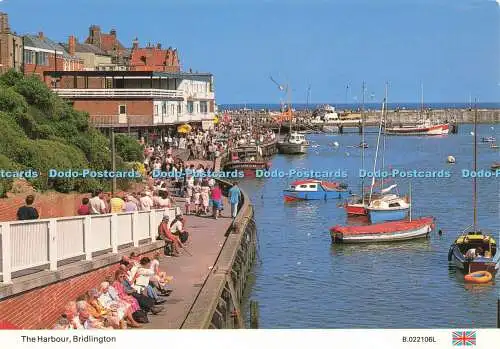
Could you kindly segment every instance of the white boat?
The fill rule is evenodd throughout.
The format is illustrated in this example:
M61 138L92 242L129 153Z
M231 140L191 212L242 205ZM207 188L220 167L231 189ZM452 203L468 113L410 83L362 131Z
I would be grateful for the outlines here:
M372 223L377 223L385 221L395 221L404 219L407 215L410 208L410 203L404 198L402 198L394 194L388 194L383 196L379 199L372 200L366 209Z
M307 152L307 148L309 144L304 135L297 132L292 132L286 136L284 140L277 143L279 153L284 154L303 154Z
M449 123L444 123L432 124L430 120L427 120L417 125L403 125L395 127L391 127L385 128L385 135L398 135L417 136L421 136L428 135L426 136L437 135L445 135L449 133Z

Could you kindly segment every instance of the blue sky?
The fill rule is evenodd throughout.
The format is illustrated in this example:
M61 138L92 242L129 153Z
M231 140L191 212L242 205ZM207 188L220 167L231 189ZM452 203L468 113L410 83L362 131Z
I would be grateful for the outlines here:
M104 32L116 27L120 40L128 47L136 35L144 46L148 41L178 48L183 68L211 72L215 75L218 103L277 103L282 95L269 79L270 74L279 82L290 83L293 102L306 101L307 89L311 85L311 103L340 102L353 102L361 98L361 83L366 80L368 95L374 94L374 101L382 100L385 81L389 81L389 102L419 102L420 87L423 82L425 102L468 102L469 94L484 102L500 102L500 6L493 0L237 0L146 0L136 1L112 0L2 0L0 10L9 13L11 26L17 33L35 33L39 31L58 41L65 41L72 33L82 41L86 38L90 24L99 24Z

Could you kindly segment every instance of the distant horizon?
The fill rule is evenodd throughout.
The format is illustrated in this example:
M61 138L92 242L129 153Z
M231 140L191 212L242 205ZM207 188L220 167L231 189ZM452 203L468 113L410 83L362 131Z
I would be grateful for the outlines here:
M291 102L292 107L298 106L302 107L307 106L318 106L322 105L341 106L350 106L359 107L363 104L359 103L331 102ZM424 101L424 107L431 106L453 106L470 108L474 108L475 103L463 102L433 102L425 103ZM273 102L269 103L258 102L256 103L217 103L218 106L274 106L280 107L280 103ZM389 102L387 106L400 106L402 107L415 106L421 107L421 102ZM500 102L477 102L477 106L485 108L486 107L496 109L500 109ZM381 102L365 102L364 107L373 106L381 106Z

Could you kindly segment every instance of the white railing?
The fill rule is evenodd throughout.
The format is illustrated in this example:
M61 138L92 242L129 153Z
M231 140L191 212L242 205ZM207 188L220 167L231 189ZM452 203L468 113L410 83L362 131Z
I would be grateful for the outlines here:
M152 89L107 89L103 88L101 89L53 89L53 91L63 98L118 98L129 97L133 98L140 97L163 98L167 98L184 99L184 92L180 90Z
M0 223L0 274L5 284L12 281L12 273L34 268L35 272L41 270L45 266L52 271L57 270L57 263L79 257L86 260L92 260L93 254L106 252L117 253L120 248L130 245L139 246L140 242L145 240L154 241L157 235L157 228L164 214L168 214L171 220L175 217L176 208L128 213L67 217L37 220L4 222Z

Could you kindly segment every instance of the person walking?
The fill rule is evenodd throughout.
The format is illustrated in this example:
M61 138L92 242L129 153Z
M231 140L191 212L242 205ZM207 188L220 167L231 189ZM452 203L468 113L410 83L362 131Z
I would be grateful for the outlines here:
M24 205L18 209L17 214L17 219L20 220L30 220L37 219L39 218L39 214L36 208L32 206L34 202L34 196L32 195L28 195L25 200L25 205Z
M234 182L233 185L229 191L229 196L231 207L231 216L233 219L236 218L238 207L240 201L241 191L239 187L237 182Z

